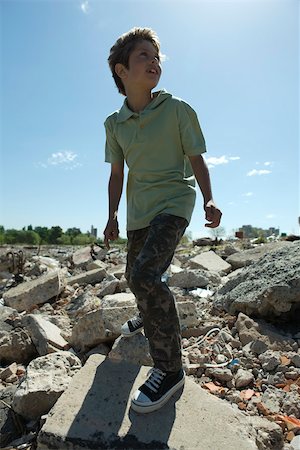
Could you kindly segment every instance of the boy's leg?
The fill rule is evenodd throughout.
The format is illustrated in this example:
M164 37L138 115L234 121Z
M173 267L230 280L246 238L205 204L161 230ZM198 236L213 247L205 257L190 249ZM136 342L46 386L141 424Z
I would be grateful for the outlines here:
M182 366L181 355L181 342L179 321L173 295L166 284L161 281L161 277L170 264L177 246L188 224L186 219L163 213L154 218L147 229L142 233L140 229L136 232L141 232L135 239L141 245L136 245L136 252L131 252L128 269L127 278L129 286L137 299L138 305L144 324L145 333L149 341L150 351L155 367L165 372L175 372L180 370Z
M141 229L127 232L127 239L128 237L127 246L127 262L126 267L125 276L130 286L131 273L134 263L144 245L148 233L149 227ZM141 331L143 328L143 321L140 313L126 322L125 322L121 328L121 332L124 337L130 337Z

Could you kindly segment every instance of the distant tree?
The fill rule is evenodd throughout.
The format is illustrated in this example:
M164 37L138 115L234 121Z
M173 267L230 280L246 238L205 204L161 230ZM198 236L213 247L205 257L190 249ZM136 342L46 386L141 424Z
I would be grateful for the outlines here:
M81 230L78 228L74 227L72 228L68 228L65 233L66 234L72 236L72 237L76 237L76 236L81 234Z
M64 234L62 236L57 239L57 243L60 245L71 245L73 244L72 239L73 239L70 235Z
M34 231L38 234L40 238L40 242L38 243L43 244L48 243L49 231L50 230L46 227L44 227L38 226L34 228Z
M40 241L40 238L38 234L32 230L28 230L23 232L22 233L22 242L20 243L24 243L32 245L38 245Z
M18 237L20 232L17 230L13 229L9 229L5 231L5 243L10 244L14 244L18 243Z
M49 229L48 243L51 244L57 244L58 242L58 238L60 238L62 236L63 232L62 228L59 226L52 226L50 230Z
M70 244L73 244L75 238L80 235L82 234L80 229L75 227L71 228L68 228L65 233L70 239Z
M28 231L33 231L33 229L32 225L28 225L27 228Z
M3 245L5 242L5 231L3 226L0 226L0 245Z
M73 245L86 245L95 242L95 240L94 236L89 236L86 234L81 234L77 236L73 239Z

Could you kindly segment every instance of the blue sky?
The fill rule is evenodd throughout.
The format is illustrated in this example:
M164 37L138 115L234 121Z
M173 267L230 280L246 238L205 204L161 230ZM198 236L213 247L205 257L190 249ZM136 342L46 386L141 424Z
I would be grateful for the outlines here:
M190 103L197 112L207 145L206 159L210 170L215 201L223 212L222 224L228 236L245 223L264 228L279 227L281 232L298 233L299 197L299 0L212 0L208 1L138 0L70 0L66 1L54 0L0 0L2 29L1 40L1 198L0 223L7 228L21 228L28 225L50 227L58 224L64 229L75 226L86 232L93 223L101 235L107 220L107 186L110 168L104 161L105 137L103 123L107 115L121 106L124 99L115 88L107 63L109 49L120 35L134 26L149 26L158 33L166 59L158 88L163 88ZM198 197L192 220L188 229L195 237L210 235L205 227L201 193L198 189ZM126 207L124 190L119 212L121 235L126 235Z

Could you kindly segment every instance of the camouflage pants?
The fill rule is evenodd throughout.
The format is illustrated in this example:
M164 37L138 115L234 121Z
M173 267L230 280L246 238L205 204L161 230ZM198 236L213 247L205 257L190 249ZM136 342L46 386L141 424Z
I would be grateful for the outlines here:
M128 247L126 277L129 287L135 295L137 300L137 305L144 323L144 330L149 342L150 352L154 362L154 366L164 371L177 371L182 367L180 326L174 297L166 284L161 281L162 274L166 271L170 264L177 246L188 224L186 219L169 214L163 213L155 217L151 222L149 227L127 232L128 240Z

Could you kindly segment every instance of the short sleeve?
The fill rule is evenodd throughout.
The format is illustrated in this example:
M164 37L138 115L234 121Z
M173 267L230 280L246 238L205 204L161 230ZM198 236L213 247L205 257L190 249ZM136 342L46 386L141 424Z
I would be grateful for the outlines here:
M104 124L106 133L105 154L105 162L111 163L112 164L118 162L122 162L124 159L122 148L120 146L117 141L110 122L107 118Z
M196 112L186 103L182 100L179 105L179 125L182 145L184 153L188 156L193 156L201 154L206 152L206 146L205 141L198 119Z

